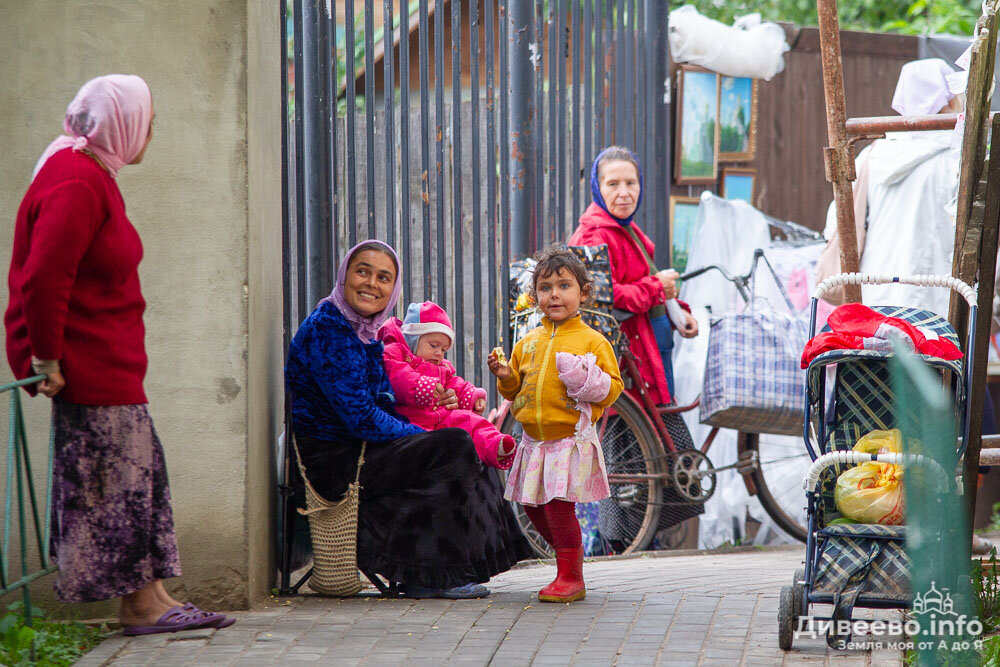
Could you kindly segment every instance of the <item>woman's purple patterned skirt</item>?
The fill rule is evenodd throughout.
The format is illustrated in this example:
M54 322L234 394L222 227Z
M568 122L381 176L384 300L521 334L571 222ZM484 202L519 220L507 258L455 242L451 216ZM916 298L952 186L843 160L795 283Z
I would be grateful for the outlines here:
M118 597L138 590L155 580L178 576L181 572L174 531L169 489L163 452L146 405L92 406L69 403L58 399L53 402L55 445L52 514L51 553L60 571L54 586L58 599L65 602L90 602Z

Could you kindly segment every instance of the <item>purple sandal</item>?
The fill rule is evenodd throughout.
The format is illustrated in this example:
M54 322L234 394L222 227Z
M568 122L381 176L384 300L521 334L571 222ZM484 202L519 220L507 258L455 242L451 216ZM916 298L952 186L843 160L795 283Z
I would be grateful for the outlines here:
M183 609L194 615L202 615L206 617L213 616L221 616L222 620L213 626L216 629L223 629L231 626L236 623L237 619L234 617L229 617L216 613L203 611L191 603L184 603Z
M151 634L183 631L208 626L216 626L227 619L221 614L209 614L200 611L194 612L177 605L163 614L153 625L145 626L137 625L123 627L123 634L127 636L147 635Z

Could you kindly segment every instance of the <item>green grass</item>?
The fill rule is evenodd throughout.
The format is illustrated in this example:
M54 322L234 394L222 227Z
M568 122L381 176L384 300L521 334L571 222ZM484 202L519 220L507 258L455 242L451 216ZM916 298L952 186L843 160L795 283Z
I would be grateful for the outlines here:
M982 661L982 667L1000 667L1000 636L992 636L984 639L983 649L981 657Z
M23 602L15 602L7 607L8 611L0 621L0 664L12 666L33 665L62 667L71 665L85 653L95 647L106 635L105 629L92 628L76 621L65 622L45 620L44 611L37 607L33 607L33 626L29 627L24 624ZM35 663L30 659L33 640L35 645Z

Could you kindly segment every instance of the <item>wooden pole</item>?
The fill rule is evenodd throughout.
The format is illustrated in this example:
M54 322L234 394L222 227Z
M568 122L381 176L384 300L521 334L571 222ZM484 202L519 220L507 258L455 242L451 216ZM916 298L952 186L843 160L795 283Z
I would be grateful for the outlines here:
M837 7L837 0L817 0L824 88L827 111L828 141L830 145L824 149L826 177L833 187L840 247L841 272L858 272L860 266L855 222L852 183L856 177L852 144L848 140L846 125L846 110ZM846 302L861 302L861 287L857 285L845 285Z

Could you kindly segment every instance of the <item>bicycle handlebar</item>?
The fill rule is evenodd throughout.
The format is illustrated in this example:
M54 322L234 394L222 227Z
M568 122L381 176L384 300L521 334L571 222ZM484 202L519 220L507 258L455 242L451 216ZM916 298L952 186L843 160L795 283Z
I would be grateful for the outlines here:
M750 304L751 298L748 288L754 277L759 261L763 259L790 311L795 311L794 307L784 287L766 256L763 249L757 248L754 252L752 264L748 273L740 275L732 276L723 267L716 265L708 265L686 273L678 278L682 281L698 277L710 270L718 270L727 281L733 283L745 304Z

